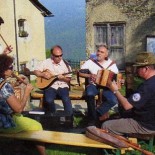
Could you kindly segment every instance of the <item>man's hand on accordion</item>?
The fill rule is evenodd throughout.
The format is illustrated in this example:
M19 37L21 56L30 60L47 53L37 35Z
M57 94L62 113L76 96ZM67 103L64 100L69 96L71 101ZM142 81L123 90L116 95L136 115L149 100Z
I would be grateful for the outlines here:
M95 74L90 74L90 81L95 82L96 80L97 75Z
M125 83L125 79L121 76L122 77L118 77L117 80L112 80L115 81L116 84L118 89L122 89L121 88L124 84ZM110 84L112 82L111 80Z

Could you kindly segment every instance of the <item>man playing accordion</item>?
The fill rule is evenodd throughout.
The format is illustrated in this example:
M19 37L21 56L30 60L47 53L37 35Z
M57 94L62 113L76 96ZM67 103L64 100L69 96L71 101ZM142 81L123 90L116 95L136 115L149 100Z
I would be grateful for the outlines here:
M118 102L116 97L113 93L108 87L99 85L97 83L97 74L99 70L107 70L111 71L115 74L118 74L119 71L118 70L116 63L109 58L108 57L108 47L105 45L100 45L96 53L96 57L95 59L91 59L91 58L84 63L81 67L81 69L79 72L79 76L86 78L88 78L88 84L86 87L86 99L88 110L88 117L89 121L88 125L96 125L96 121L98 121L98 118L103 121L104 120L108 118L108 111L114 106L119 103ZM99 94L100 94L101 94L101 105L96 109L95 104L95 96ZM86 73L85 71L87 70L88 72ZM102 77L100 78L105 78L103 77ZM104 91L100 91L100 90L102 90ZM100 93L101 92L102 92L102 94Z

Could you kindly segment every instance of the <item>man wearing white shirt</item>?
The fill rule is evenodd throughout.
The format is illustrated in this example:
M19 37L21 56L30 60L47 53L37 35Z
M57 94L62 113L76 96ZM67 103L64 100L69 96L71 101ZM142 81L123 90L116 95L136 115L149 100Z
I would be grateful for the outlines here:
M79 73L79 76L86 78L88 78L89 84L86 88L86 98L88 110L89 125L95 125L97 118L98 120L97 115L100 117L107 113L110 109L118 103L117 99L113 93L106 87L99 87L99 86L95 84L96 79L98 70L105 69L107 69L115 73L116 74L119 72L115 62L108 58L108 47L105 45L100 45L96 53L96 60L88 59L81 67L81 69ZM96 109L95 104L95 96L99 94L100 89L102 89L104 90L102 94L102 103L100 107ZM85 70L89 71L89 73L84 73L84 69Z
M56 112L56 109L54 101L58 95L61 99L64 107L64 111L69 113L72 114L72 112L73 114L71 101L69 97L69 85L71 78L72 75L70 74L63 75L66 73L68 73L72 71L71 68L63 58L62 59L63 53L62 49L59 45L55 45L51 50L51 58L49 58L45 60L39 65L37 67L34 72L37 77L41 77L47 79L53 78L51 77L54 75L58 75L56 80L54 80L52 84L46 89L44 89L44 100L47 108L45 109L48 111L53 113Z

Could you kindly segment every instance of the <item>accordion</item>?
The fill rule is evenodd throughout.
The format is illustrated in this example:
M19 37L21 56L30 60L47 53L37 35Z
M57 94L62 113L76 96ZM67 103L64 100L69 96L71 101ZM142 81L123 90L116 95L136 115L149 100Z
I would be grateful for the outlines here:
M118 89L121 89L121 84L123 77L122 79L122 74L120 73L116 74L113 72L109 70L99 70L97 73L97 75L95 83L98 85L107 87L110 82L114 80L115 80L118 86Z

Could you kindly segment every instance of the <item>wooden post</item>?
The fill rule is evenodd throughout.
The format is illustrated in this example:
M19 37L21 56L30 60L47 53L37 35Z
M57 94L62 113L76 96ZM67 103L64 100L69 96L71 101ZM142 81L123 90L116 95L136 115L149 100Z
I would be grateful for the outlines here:
M126 89L126 97L130 96L130 94L132 94L134 90L134 72L133 63L129 62L128 63L127 61L125 70L126 76L126 83L125 81Z

